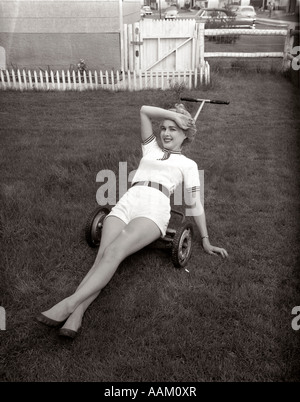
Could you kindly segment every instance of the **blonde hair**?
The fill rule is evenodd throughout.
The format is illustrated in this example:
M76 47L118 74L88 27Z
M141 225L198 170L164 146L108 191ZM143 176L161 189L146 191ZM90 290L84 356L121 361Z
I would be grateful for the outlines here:
M195 122L193 119L193 123L191 127L186 130L183 130L187 138L183 141L183 146L193 142L194 139L197 131ZM191 114L188 112L183 104L175 104L174 108L168 110L175 112L183 114L191 118L192 118Z

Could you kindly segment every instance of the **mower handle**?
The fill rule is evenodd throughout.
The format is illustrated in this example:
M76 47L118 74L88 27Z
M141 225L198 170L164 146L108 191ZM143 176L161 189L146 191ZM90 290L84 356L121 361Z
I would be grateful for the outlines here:
M179 98L183 101L196 102L200 102L216 104L224 104L228 105L230 103L229 101L215 100L202 99L194 98L184 97Z

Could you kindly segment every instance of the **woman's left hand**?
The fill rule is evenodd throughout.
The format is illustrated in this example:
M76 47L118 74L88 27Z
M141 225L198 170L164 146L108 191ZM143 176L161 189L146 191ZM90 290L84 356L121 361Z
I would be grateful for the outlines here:
M181 129L186 130L190 128L195 125L195 123L194 119L185 115L177 113L176 120L177 125L181 128Z
M227 252L224 248L216 247L210 244L209 240L207 238L203 239L203 247L206 253L213 255L220 255L224 258L226 258L228 257L228 253Z

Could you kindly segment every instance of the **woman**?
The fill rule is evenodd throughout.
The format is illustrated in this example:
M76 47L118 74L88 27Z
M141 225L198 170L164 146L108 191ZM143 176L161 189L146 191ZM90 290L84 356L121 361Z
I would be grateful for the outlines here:
M59 335L71 338L75 337L80 327L84 313L89 306L111 279L119 265L125 258L143 248L165 234L170 218L170 195L175 189L183 181L190 198L189 202L193 209L193 216L200 233L204 250L210 254L219 254L224 258L228 256L226 249L212 246L209 241L204 210L200 201L200 185L197 164L193 161L181 154L182 147L193 140L196 132L195 122L182 105L175 105L175 109L167 110L150 106L143 106L140 111L142 144L143 156L132 182L132 186L111 211L105 219L102 231L101 242L94 264L77 289L74 293L38 316L38 321L50 326L62 326L59 331ZM164 149L159 147L153 132L152 125L152 119L162 121L159 134Z

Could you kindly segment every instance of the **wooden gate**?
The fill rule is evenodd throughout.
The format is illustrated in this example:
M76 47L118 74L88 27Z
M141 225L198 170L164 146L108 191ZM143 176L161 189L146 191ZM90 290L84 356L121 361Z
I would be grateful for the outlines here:
M200 39L198 24L193 20L178 20L174 21L162 20L146 20L146 19L131 25L124 25L124 67L125 71L190 71L200 67L201 61L201 45L198 40Z

